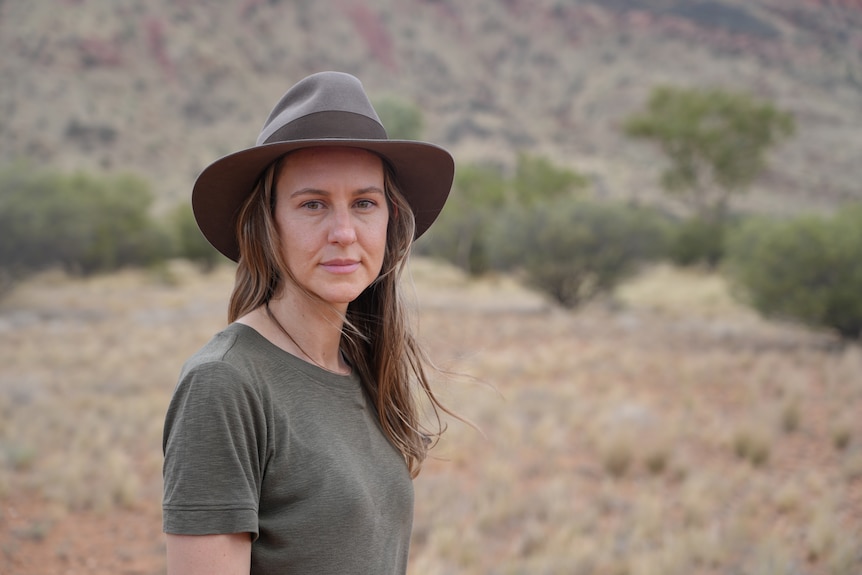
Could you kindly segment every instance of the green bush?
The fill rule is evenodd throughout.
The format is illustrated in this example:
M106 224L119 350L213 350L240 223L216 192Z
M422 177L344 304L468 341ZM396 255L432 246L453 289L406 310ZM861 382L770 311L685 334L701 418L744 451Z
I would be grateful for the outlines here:
M493 247L491 261L496 268L503 270L520 270L528 282L549 295L565 307L572 308L612 289L636 270L639 264L662 254L662 227L657 215L644 208L631 207L620 204L562 198L555 201L507 210L495 223L488 245Z
M514 174L508 178L498 166L478 164L468 164L460 167L456 173L452 192L446 206L432 229L416 246L417 253L445 259L472 275L479 275L489 270L491 247L488 238L492 224L510 206L522 206L528 210L530 206L572 196L586 185L588 179L575 171L555 166L548 159L521 153L518 157Z
M123 266L150 264L164 258L170 250L170 240L151 218L149 210L153 199L146 181L132 175L98 176L82 173L67 174L34 171L24 166L14 166L0 172L0 267L5 278L18 278L43 269L59 266L72 273L87 274L116 269Z
M697 216L677 222L671 226L668 235L667 257L675 264L681 266L705 265L711 268L716 267L724 257L724 240L729 222L711 220Z
M751 221L731 233L727 245L726 270L739 296L765 316L795 320L810 326L831 328L845 338L859 338L862 333L862 219L862 206L852 206L831 217L806 216L787 221Z
M501 171L495 167L477 164L467 164L456 172L453 190L442 213L429 232L417 242L416 253L442 259L473 275L479 275L488 271L487 234L488 224L494 219L504 203L507 183Z
M375 101L374 106L382 123L386 129L389 138L393 139L416 140L421 140L424 124L422 111L417 105L407 100L392 96L387 96Z
M212 270L219 261L226 260L206 239L201 232L195 220L191 206L187 203L181 203L169 214L168 221L169 227L174 239L174 256L190 260L198 264L203 271L207 272Z

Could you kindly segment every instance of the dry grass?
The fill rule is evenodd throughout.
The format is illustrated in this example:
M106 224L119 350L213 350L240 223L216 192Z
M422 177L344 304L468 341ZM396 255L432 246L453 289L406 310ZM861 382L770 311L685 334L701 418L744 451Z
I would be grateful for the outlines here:
M764 322L735 305L716 276L658 268L619 291L612 306L600 305L575 313L562 312L505 278L471 282L454 271L420 260L412 265L421 332L441 366L469 376L438 382L444 399L481 427L483 435L455 421L416 484L417 503L411 574L498 573L628 575L750 573L856 574L862 571L859 542L862 538L862 353L858 346L839 347L829 336ZM0 573L59 572L57 565L81 565L89 573L159 572L160 435L163 412L182 361L221 326L232 274L226 268L206 278L179 264L157 276L134 272L84 281L48 276L23 286L4 303L0 315L0 492L8 496L0 511ZM143 548L133 546L124 530L129 517L147 523L151 541ZM67 527L91 524L101 545L89 547ZM143 553L151 557L150 567L128 568Z

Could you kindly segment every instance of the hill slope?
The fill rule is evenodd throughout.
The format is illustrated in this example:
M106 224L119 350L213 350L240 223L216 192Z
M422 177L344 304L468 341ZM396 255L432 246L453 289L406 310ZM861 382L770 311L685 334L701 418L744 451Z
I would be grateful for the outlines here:
M660 157L645 145L624 140L617 129L621 119L641 106L654 84L719 85L770 98L797 115L800 135L777 151L772 172L759 182L752 206L768 209L830 207L851 198L862 199L862 1L858 0L617 0L539 1L361 0L332 1L68 0L47 3L10 0L0 3L0 112L0 163L22 157L63 167L129 169L149 175L160 197L171 201L186 197L195 175L213 158L253 143L264 117L287 86L309 72L335 68L359 75L374 98L391 93L417 102L425 113L427 138L452 148L460 161L479 159L508 164L519 149L542 154L592 174L599 192L628 197L654 194Z

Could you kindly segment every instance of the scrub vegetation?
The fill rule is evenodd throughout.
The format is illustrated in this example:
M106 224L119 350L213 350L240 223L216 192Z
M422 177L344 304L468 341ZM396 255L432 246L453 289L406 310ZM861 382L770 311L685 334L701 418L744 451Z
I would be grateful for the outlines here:
M482 434L455 421L416 482L416 514L410 572L417 574L552 573L641 574L798 573L841 575L861 572L862 508L862 350L832 334L764 320L729 297L726 282L715 273L657 265L614 289L613 298L568 312L505 274L472 278L459 269L417 258L410 267L422 335L441 367L462 375L437 381L445 400L481 428ZM17 285L0 307L0 572L162 573L165 565L160 510L161 422L182 361L224 325L225 302L232 283L232 268L220 265L207 275L194 265L172 261L158 272L134 270L83 278L48 271Z
M57 268L74 275L88 276L129 267L152 267L162 265L168 258L180 256L199 263L204 269L211 269L221 257L205 240L197 228L188 204L180 204L167 214L156 214L153 209L154 198L148 180L130 173L111 174L34 169L23 162L6 166L0 172L0 294L34 273Z

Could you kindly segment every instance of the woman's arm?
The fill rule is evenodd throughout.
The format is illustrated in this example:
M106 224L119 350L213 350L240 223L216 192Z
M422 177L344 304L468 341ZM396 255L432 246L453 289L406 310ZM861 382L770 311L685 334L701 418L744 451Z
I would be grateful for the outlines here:
M166 534L167 564L167 575L250 575L251 537L249 533L235 533L222 535L180 535Z

